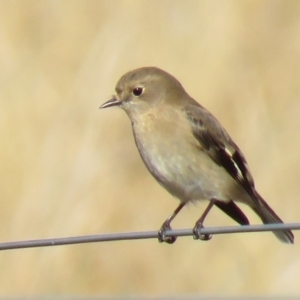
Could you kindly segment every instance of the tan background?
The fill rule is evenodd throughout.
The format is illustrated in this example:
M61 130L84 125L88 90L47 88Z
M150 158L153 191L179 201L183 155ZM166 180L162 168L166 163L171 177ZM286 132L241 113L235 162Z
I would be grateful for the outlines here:
M109 98L119 77L135 67L154 65L166 70L178 78L189 92L220 119L246 155L255 178L258 189L280 216L287 222L300 222L300 116L300 1L163 1L159 0L145 1L47 1L0 1L0 184L1 198L0 221L0 240L7 241L129 231L156 230L178 203L154 181L143 166L133 142L129 120L121 110L115 109L101 111L97 108ZM271 233L258 233L215 236L210 242L196 242L191 238L181 238L172 246L160 244L155 240L131 241L8 251L0 253L0 295L66 294L79 295L182 295L190 294L223 295L300 295L300 234L295 231L296 245L288 246L277 241ZM191 227L204 208L203 203L185 209L174 223L175 228ZM234 225L233 221L215 209L208 218L207 226ZM244 209L253 223L259 223L258 218L248 209Z

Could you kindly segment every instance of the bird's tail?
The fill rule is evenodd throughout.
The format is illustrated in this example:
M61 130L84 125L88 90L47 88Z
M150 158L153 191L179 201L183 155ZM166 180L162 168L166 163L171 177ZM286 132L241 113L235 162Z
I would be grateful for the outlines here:
M254 210L258 215L261 219L264 224L284 223L283 222L276 214L273 210L257 192L256 195L256 199L258 200L259 204L257 207L253 207ZM285 243L288 243L293 244L294 242L294 236L291 230L276 230L278 231L273 231L274 235L281 241Z

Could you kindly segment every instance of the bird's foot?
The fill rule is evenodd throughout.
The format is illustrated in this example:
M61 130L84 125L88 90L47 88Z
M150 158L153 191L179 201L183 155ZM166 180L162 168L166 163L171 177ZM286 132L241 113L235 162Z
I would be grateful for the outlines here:
M196 239L194 240L199 239L203 241L207 241L211 239L212 237L212 235L208 234L202 234L201 231L204 227L202 223L198 223L198 221L193 229L193 238Z
M172 230L171 226L170 226L169 222L166 221L162 226L158 232L158 240L160 243L165 242L169 244L173 244L176 240L176 237L167 237L166 235L166 231L168 231Z

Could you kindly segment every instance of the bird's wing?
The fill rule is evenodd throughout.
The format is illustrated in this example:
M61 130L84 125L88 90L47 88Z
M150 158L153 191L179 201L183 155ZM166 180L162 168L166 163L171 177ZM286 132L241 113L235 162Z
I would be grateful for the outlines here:
M184 110L191 124L192 131L195 138L203 149L212 160L227 171L230 176L242 187L243 187L256 204L259 204L255 193L254 182L246 161L242 153L216 118L208 111L197 103L184 106Z
M216 200L214 203L215 207L216 206L229 216L234 220L241 225L249 225L249 221L248 219L238 206L232 201L227 202Z

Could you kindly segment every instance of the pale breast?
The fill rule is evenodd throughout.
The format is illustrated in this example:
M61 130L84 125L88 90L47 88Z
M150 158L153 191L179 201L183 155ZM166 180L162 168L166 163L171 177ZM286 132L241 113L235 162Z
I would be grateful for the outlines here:
M172 194L184 202L192 200L210 199L215 198L226 201L234 198L240 196L235 194L241 192L236 183L223 168L215 164L211 159L203 150L192 134L189 122L182 114L172 111L151 112L140 116L133 124L133 130L137 147L144 162L148 169L158 182L168 190Z

